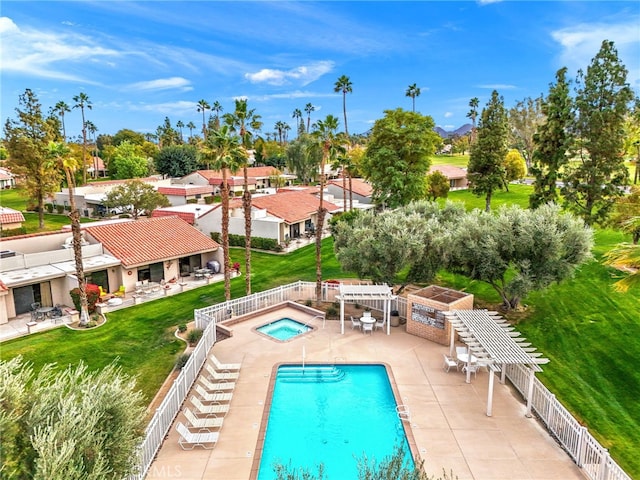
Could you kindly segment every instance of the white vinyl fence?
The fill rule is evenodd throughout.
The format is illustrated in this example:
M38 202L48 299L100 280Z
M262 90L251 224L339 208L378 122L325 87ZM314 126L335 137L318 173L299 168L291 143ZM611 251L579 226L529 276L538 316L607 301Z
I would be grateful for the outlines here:
M196 327L204 331L201 339L148 425L145 438L139 450L139 474L129 476L129 480L142 480L147 473L171 426L206 360L209 351L216 341L216 323L234 316L241 316L282 302L315 299L315 282L297 282L193 311ZM580 425L555 397L538 379L534 378L532 407L551 434L555 437L590 480L632 480L610 456L608 452L584 427ZM526 400L529 375L527 367L519 365L509 365L505 372L507 377ZM391 308L398 311L400 317L407 318L407 299L399 296L392 304ZM337 290L334 284L323 284L322 301L334 301ZM359 302L373 310L384 311L384 299Z

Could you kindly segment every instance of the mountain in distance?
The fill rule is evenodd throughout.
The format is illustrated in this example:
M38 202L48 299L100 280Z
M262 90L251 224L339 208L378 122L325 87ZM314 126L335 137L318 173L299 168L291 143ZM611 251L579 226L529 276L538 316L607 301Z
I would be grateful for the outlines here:
M465 124L455 130L451 131L447 131L438 126L434 127L434 131L440 135L443 139L450 138L456 136L461 136L469 134L472 129L472 124Z

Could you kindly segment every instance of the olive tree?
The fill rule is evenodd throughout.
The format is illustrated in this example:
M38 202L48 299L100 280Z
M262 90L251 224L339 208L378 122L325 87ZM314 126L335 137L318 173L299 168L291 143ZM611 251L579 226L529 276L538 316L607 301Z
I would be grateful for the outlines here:
M136 472L138 447L144 438L145 410L142 394L136 390L135 381L127 377L113 364L100 371L89 372L84 364L61 371L48 364L35 374L30 364L24 363L20 356L0 364L0 428L2 435L0 454L3 460L0 470L2 478L31 478L37 480L72 480L124 478Z
M576 268L590 257L590 251L593 244L593 231L579 219L570 214L561 214L558 206L549 203L534 210L524 210L517 206L502 207L495 215L475 210L460 219L452 236L450 269L466 275L472 279L485 282L492 286L501 297L505 310L518 308L521 299L533 290L541 290L572 275Z

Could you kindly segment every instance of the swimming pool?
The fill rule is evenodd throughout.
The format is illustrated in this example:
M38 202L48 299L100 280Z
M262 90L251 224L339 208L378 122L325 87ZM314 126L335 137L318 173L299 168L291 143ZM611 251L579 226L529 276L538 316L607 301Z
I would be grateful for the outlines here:
M413 465L403 424L396 414L396 403L385 365L306 365L303 370L302 365L286 365L278 367L262 450L258 480L272 480L276 478L273 468L275 462L296 467L305 467L317 474L317 465L324 463L325 478L334 479L349 479L358 478L357 460L364 454L379 461L392 454L396 445L402 444L407 452L407 460Z
M283 318L256 328L256 331L266 335L274 339L281 341L287 341L292 339L311 330L313 328L303 323L297 321L290 318Z

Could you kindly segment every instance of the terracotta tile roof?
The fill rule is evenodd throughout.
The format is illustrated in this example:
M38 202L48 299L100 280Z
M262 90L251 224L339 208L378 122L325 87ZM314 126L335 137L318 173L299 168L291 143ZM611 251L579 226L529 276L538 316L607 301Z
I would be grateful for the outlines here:
M370 184L364 180L360 178L351 178L351 188L354 194L359 195L363 197L371 197L373 190ZM331 180L329 183L341 189L343 188L343 183L342 178L335 180ZM349 188L349 181L347 178L346 183L347 192Z
M212 186L185 185L173 185L168 187L158 187L157 191L160 193L165 195L182 196L209 194L213 193L212 192Z
M189 224L194 225L195 215L193 212L181 212L159 209L155 209L150 216L153 218L175 216L177 216Z
M209 237L176 216L152 218L116 224L97 226L91 226L87 225L86 230L95 240L103 244L104 248L114 256L120 260L125 267L140 265L216 250L220 245Z
M307 219L318 210L319 204L319 198L314 195L304 191L302 192L285 192L253 198L252 203L254 207L267 210L269 214L281 218L288 223L295 223ZM338 211L341 209L334 204L324 200L324 206L329 212Z
M86 162L93 168L99 171L103 171L105 170L105 166L104 162L101 157L95 156L94 155L91 159Z
M9 289L4 282L0 280L0 292L8 292L9 290Z
M249 177L262 177L260 178L268 177L274 175L280 175L282 174L277 168L273 167L249 167L247 170ZM215 170L200 170L196 172L209 181L212 178L222 178L222 172ZM231 177L229 170L227 170L227 177ZM236 176L242 177L242 174L236 173Z
M10 180L14 176L1 172L0 173L0 180Z
M19 211L10 208L4 207L0 207L0 224L7 224L20 223L25 221L23 214Z
M227 176L227 182L229 186L242 186L244 183L244 178L241 176ZM223 180L221 175L221 173L219 177L213 176L208 179L209 184L217 186L222 184ZM248 185L254 185L257 183L256 178L248 177Z
M449 165L435 165L430 167L429 172L430 174L434 171L439 171L449 179L457 179L466 178L467 172L463 169L455 166Z

